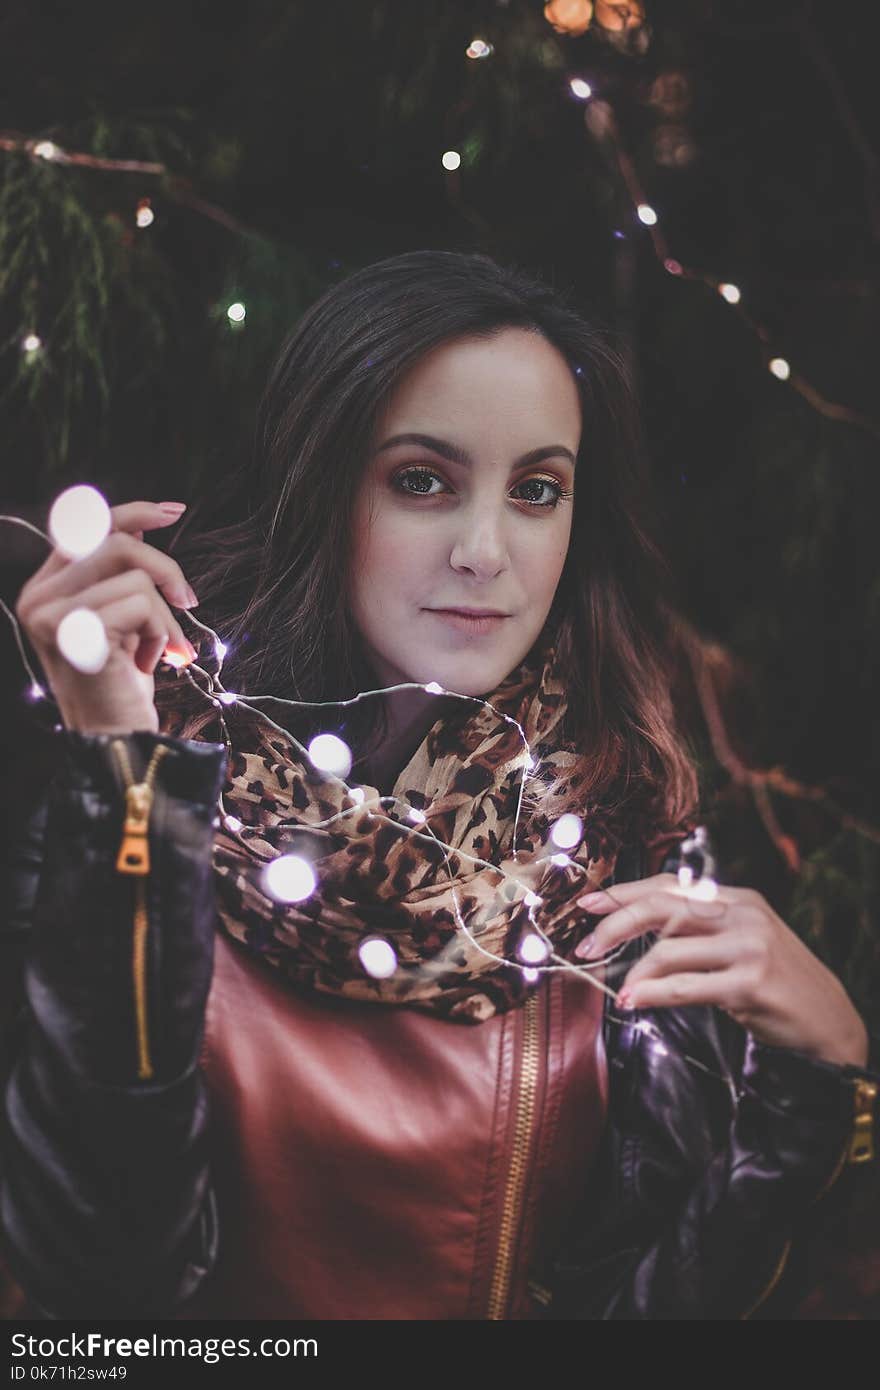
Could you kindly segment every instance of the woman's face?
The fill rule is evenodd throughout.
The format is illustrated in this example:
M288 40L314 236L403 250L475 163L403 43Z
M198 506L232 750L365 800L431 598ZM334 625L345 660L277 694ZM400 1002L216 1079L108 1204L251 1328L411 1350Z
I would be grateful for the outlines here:
M550 609L566 557L572 525L574 474L582 424L579 393L566 360L544 337L525 328L505 328L489 340L459 339L426 353L401 380L379 418L355 507L352 604L354 617L382 685L433 681L460 694L483 695L495 688L524 658L541 632ZM495 610L505 616L482 622L449 618L448 609Z

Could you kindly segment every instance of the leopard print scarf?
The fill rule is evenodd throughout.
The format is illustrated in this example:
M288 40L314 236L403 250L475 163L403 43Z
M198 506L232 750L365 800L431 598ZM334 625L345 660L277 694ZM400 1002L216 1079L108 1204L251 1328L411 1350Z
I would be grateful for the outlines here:
M558 957L569 958L586 922L574 901L581 893L608 884L620 841L596 808L587 808L569 781L560 809L575 810L583 818L580 840L563 851L554 842L541 790L576 762L575 751L557 743L567 704L558 644L546 636L485 701L465 706L466 717L437 721L394 782L393 800L380 804L378 789L365 785L363 802L356 801L347 784L315 768L292 739L266 726L255 749L230 756L223 802L242 828L219 827L213 848L221 926L297 985L358 1000L415 1006L461 1022L476 1023L520 1005L533 987L516 954L523 936L538 929ZM262 887L263 866L283 851L307 857L318 880L315 892L303 901L279 903ZM398 965L388 979L367 975L357 950L364 938L375 934L392 945ZM535 760L513 835L526 754L519 730L503 714L522 724Z

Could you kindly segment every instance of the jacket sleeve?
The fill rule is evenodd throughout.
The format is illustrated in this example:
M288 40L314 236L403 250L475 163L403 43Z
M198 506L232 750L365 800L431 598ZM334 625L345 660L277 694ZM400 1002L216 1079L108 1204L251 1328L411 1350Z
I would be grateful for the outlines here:
M48 1318L168 1316L195 1291L216 1258L217 1227L208 1158L207 1099L198 1063L213 962L214 909L212 851L214 818L225 765L224 747L143 731L116 737L59 731L59 764L41 817L34 821L11 870L15 889L3 928L4 946L21 959L22 1007L5 1040L5 1103L0 1154L0 1224L8 1267L39 1313ZM146 819L149 867L137 875L117 868L127 815L126 784L142 782L152 760L155 772Z
M663 1047L635 1027L630 1045L637 1051L630 1083L606 1131L605 1172L594 1174L593 1206L581 1216L584 1238L556 1261L551 1279L553 1319L742 1319L752 1317L777 1291L800 1233L807 1232L814 1207L831 1195L841 1211L866 1184L878 1191L878 1093L880 1089L880 1038L873 1033L868 1067L837 1066L795 1050L767 1046L714 1008L711 1023L678 1040L699 1061L711 1060L727 1074L734 1087L724 1124L690 1116L681 1148L689 1148L690 1172L661 1172L666 1161L651 1154L651 1128L678 1128L682 1092L671 1086L664 1094L664 1069L674 1065ZM632 1100L641 1092L651 1118ZM678 1010L675 1017L703 1014L707 1011ZM705 1045L707 1035L716 1037L712 1052ZM694 1159L703 1156L702 1170L694 1171Z

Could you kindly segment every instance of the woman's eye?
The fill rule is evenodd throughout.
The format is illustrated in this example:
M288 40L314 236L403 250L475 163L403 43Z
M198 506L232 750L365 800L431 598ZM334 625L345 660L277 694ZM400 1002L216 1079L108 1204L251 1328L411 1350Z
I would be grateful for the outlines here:
M534 509L553 509L563 497L570 496L557 481L536 477L517 484L516 489L532 489L532 495L523 499ZM435 491L430 491L431 481L443 482L434 471L423 468L408 468L397 474L393 480L393 486L408 495L415 496L435 496L440 495ZM545 493L541 496L541 489L550 490L550 497Z
M407 493L423 496L428 495L433 496L438 494L429 492L426 487L418 485L412 488L403 485L406 479L415 479L420 485L425 480L432 480L441 481L436 474L428 470L420 468L409 468L396 475L393 481L394 486Z

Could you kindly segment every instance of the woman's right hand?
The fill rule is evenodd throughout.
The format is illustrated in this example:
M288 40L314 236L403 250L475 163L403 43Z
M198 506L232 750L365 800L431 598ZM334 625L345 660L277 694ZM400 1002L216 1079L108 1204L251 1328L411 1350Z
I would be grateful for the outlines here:
M175 606L189 608L198 603L177 562L143 541L143 533L178 521L183 509L165 510L161 504L139 501L111 508L112 532L89 556L71 561L55 549L23 587L16 603L16 615L37 653L67 728L86 734L101 733L158 732L159 721L154 702L154 668L167 648L176 658L175 664L186 664L198 654L181 629L159 591ZM76 669L63 657L56 644L57 627L68 612L81 606L93 610L103 622L110 651L105 665L97 674L86 674Z

